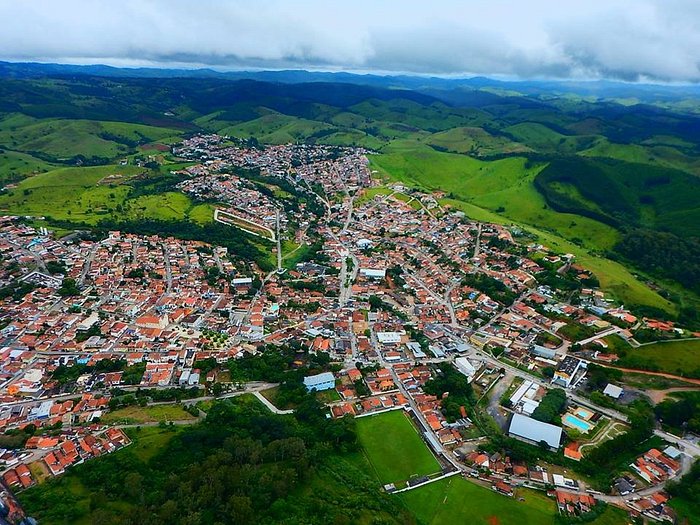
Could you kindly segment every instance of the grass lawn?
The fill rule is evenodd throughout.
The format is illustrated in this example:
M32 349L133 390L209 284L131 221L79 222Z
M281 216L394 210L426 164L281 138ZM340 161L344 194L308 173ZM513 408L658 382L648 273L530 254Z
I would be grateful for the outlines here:
M140 460L145 462L162 450L166 445L183 427L172 426L167 428L153 427L137 427L124 429L126 433L133 443L123 450L128 450L132 453Z
M591 525L620 525L629 523L628 513L620 508L610 505L604 511L598 518L588 523Z
M335 389L328 389L330 390L321 391L316 393L316 398L321 402L325 404L335 402L340 400L340 396Z
M30 471L33 478L40 484L44 482L47 478L49 479L51 478L51 474L46 465L43 461L35 461L27 465Z
M260 394L273 404L276 407L281 410L285 410L297 408L295 404L286 403L282 403L279 399L279 385L274 387L260 391Z
M691 383L676 379L648 375L640 373L633 373L625 372L623 376L622 382L628 385L636 388L654 390L663 390L676 387L686 387L691 385Z
M362 191L361 194L356 197L354 201L354 207L358 208L361 206L374 199L375 196L380 195L384 196L392 194L393 190L384 186L379 186L377 187L367 188Z
M137 406L131 406L108 412L101 419L102 423L112 424L116 423L125 424L138 424L150 422L170 421L181 420L196 419L180 405L170 404L143 407Z
M677 512L678 516L677 524L681 525L690 525L700 523L700 505L685 500L681 500L677 498L672 498L670 501L670 506Z
M516 490L516 498L510 498L496 493L489 489L477 485L458 476L454 476L399 495L408 509L412 511L421 525L447 525L467 523L471 525L498 525L553 524L556 510L554 501L540 493L524 489ZM517 501L522 497L526 501Z
M358 438L368 459L382 484L404 481L415 475L425 475L437 472L441 469L439 464L421 438L406 414L399 410L362 418L356 420Z
M661 371L681 375L692 375L700 377L700 340L688 340L680 341L658 342L628 351L627 357L620 363L624 365L626 360L631 365L648 365L657 368Z

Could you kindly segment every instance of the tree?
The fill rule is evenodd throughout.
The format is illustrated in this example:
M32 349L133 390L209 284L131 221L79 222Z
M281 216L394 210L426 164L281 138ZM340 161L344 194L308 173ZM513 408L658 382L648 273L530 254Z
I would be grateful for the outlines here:
M220 396L222 394L223 390L223 385L218 382L213 384L211 388L212 394L216 397Z
M56 292L62 297L76 296L80 294L80 291L74 279L67 277L63 279L61 287Z

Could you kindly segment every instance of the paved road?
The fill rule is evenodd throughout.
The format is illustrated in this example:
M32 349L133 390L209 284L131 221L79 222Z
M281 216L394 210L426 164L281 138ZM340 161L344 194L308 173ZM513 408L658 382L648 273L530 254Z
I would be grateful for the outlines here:
M477 238L476 236L475 248L473 257L476 258L480 253L480 245L482 229L482 224L478 222Z
M93 263L96 252L100 245L99 243L95 243L92 247L83 265L80 276L77 282L78 286L83 286Z

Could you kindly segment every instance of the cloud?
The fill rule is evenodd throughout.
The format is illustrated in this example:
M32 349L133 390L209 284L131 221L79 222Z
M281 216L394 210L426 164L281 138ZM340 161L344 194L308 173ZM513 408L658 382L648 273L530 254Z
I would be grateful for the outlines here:
M296 68L462 75L500 75L525 78L611 78L631 80L700 81L700 3L695 0L590 0L576 3L557 0L433 0L357 0L353 1L311 0L290 1L190 0L34 0L30 2L0 0L0 17L6 22L0 35L0 59L9 60L187 67L212 66L223 68Z

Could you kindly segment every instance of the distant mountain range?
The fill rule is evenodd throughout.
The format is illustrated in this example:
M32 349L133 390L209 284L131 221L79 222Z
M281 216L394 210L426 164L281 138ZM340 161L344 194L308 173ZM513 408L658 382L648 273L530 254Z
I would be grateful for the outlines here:
M249 79L269 82L290 83L327 82L357 84L388 88L408 89L428 92L449 90L453 91L493 90L501 94L508 91L533 96L545 96L573 94L585 97L629 99L636 99L641 102L670 101L700 96L700 85L675 85L628 83L603 80L587 81L534 80L512 81L494 79L483 77L453 78L401 75L360 74L344 72L323 72L300 70L258 71L217 71L212 69L122 68L105 65L75 65L40 63L0 62L0 78L28 78L83 75L87 76L133 78L210 78L234 80Z

